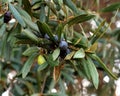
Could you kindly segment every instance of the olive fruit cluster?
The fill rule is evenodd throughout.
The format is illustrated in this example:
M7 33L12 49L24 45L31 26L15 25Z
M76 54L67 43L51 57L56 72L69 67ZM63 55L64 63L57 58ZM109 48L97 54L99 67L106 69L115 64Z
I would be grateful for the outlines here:
M8 23L11 19L12 17L10 11L7 11L4 15L4 23Z
M60 55L62 59L63 58L68 54L70 53L70 49L68 48L68 44L65 40L61 40L59 44L60 51Z
M68 54L70 53L70 49L68 47L68 43L63 39L62 38L59 42L58 37L57 35L54 35L54 38L56 42L56 43L59 45L55 46L60 48L60 57L63 58ZM44 38L50 40L50 37L46 34L45 33ZM49 46L52 48L56 45L54 44L51 45L53 46Z

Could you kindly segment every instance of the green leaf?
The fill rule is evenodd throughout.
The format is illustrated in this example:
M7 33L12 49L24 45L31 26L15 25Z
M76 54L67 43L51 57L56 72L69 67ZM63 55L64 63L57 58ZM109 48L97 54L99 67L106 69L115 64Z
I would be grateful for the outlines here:
M101 12L111 12L116 10L120 8L120 2L119 2L112 4L102 9Z
M89 20L95 17L95 15L83 14L78 16L77 16L73 18L66 23L67 24L70 26L74 24L81 23Z
M25 93L23 89L22 91L22 88L17 84L14 85L15 89L20 96L23 96Z
M23 52L24 57L25 56L29 56L37 52L39 52L39 48L37 47L29 47L28 49Z
M87 56L87 59L89 71L90 73L89 74L91 75L92 81L96 89L98 88L99 82L99 76L96 68L93 62L90 57Z
M42 3L41 7L40 16L40 20L41 22L45 22L46 20L46 16L45 7Z
M37 70L37 71L41 71L45 69L48 65L48 63L46 62L40 65L39 66Z
M62 33L63 33L63 28L64 28L63 24L60 23L57 27L56 32L58 36L58 40L60 41Z
M26 29L24 30L23 31L23 32L27 37L36 42L38 42L38 38L35 34L31 32L31 30Z
M75 35L72 41L73 45L76 46L86 48L90 47L89 46L89 42L87 38L77 32L74 31L74 35Z
M101 66L108 74L109 75L113 78L117 80L117 78L106 66L100 59L97 55L93 54L91 54L90 57L96 60Z
M53 59L54 62L58 57L60 53L60 49L58 48L56 49L55 49L52 55Z
M82 70L83 76L85 73L85 77L88 77L86 78L90 80L91 78L90 69L89 71L88 62L87 63L86 59L82 58L84 59L82 59L78 62L80 62L82 66Z
M57 14L57 12L53 3L51 2L46 2L47 5L56 16Z
M23 18L24 20L27 25L33 30L39 32L39 30L36 24L30 20L24 17Z
M75 14L80 14L79 10L78 9L74 3L73 4L72 0L63 0L63 3L69 7L74 13L75 11Z
M21 25L21 26L26 27L26 25L23 19L19 13L11 3L9 3L9 8L12 13L17 20Z
M56 43L56 42L53 35L52 31L49 26L45 23L43 22L37 21L37 24L40 31L43 36L46 34L48 34L48 35L53 42Z
M30 15L24 10L21 8L17 6L15 6L15 7L19 13L27 19L32 20Z
M69 81L74 84L74 80L72 76L71 75L67 73L62 71L63 72L61 72L65 79L66 77L67 81Z
M82 48L76 52L73 57L73 58L77 59L80 58L84 58L85 57L85 53L83 49Z
M59 61L57 60L53 61L52 55L51 54L47 56L45 56L47 60L47 63L51 66L53 67L59 65Z
M1 39L6 29L6 24L3 24L0 29L0 37Z
M37 54L32 54L25 63L23 67L21 73L22 71L22 77L25 78L29 72L32 65L34 61L34 59L39 55Z

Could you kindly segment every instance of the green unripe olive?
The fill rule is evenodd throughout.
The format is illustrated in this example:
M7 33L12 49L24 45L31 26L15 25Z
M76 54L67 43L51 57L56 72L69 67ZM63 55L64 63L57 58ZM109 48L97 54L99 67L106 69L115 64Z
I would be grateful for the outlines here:
M41 55L39 55L37 61L38 64L40 65L46 62L45 58Z

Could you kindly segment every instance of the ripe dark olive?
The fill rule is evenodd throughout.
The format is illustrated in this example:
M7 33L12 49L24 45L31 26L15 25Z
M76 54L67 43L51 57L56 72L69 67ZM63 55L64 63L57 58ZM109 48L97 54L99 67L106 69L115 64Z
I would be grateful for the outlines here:
M61 48L60 53L60 57L62 58L66 58L64 57L68 54L66 54L66 50L62 50Z
M70 49L67 49L66 52L66 54L69 54L70 53Z
M44 38L46 39L50 39L50 38L47 33L46 35L45 33Z
M60 56L61 58L65 58L67 54L68 55L70 53L70 49L66 48L68 49L63 50L65 49L61 49L60 52Z
M11 19L11 14L8 10L4 15L4 23L8 23Z
M60 49L65 50L68 48L68 43L67 42L63 40L64 41L60 41L59 45Z

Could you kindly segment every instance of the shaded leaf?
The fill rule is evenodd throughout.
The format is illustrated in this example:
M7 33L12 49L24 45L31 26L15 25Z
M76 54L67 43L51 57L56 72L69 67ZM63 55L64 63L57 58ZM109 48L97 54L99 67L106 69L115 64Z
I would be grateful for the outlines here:
M25 63L21 71L23 79L24 78L25 78L29 72L32 65L34 61L34 59L39 55L37 54L32 54Z
M48 63L46 62L42 63L44 64L39 65L38 69L37 70L37 71L41 71L45 69L48 65Z
M37 32L39 32L39 30L36 24L30 20L24 17L23 18L24 20L27 25L33 30Z
M23 29L23 32L27 37L36 42L38 42L38 37L34 34L30 31L32 30L25 29L24 31Z
M27 19L32 20L30 15L24 10L21 8L17 6L15 6L15 7L19 13Z
M40 31L43 36L47 33L48 37L49 36L52 41L54 41L55 44L56 42L53 35L52 31L49 26L45 23L43 22L37 21L37 24Z
M97 55L93 54L91 54L90 57L96 60L101 66L108 74L108 76L109 74L112 78L117 79L117 78L107 67L100 59Z
M86 76L88 80L91 80L91 76L88 64L87 60L83 58L84 59L82 59L78 62L80 62L82 66L82 70L83 76L85 74L86 75L85 78Z
M51 66L53 67L59 65L59 61L57 60L53 61L52 55L51 54L47 56L45 56L47 60L47 63Z
M41 5L40 14L40 20L41 22L45 22L46 20L46 15L45 8L44 4Z
M28 49L23 52L24 57L25 56L29 56L37 52L39 52L39 48L37 47L29 47Z
M89 74L91 75L92 81L96 89L98 88L99 82L99 76L96 68L93 62L90 57L87 56L87 59L89 71L90 73Z
M120 8L120 2L118 2L113 4L112 4L106 7L101 10L103 12L109 12L114 11Z
M81 23L89 20L95 17L95 15L83 14L78 16L77 16L73 18L66 23L67 24L70 26L74 24Z
M69 76L71 75L67 73L62 71L61 73L64 77L65 78L69 81L74 84L74 81L73 76Z
M76 6L72 1L73 0L63 0L63 3L69 7L74 13L75 11L75 14L80 14L80 13Z
M27 11L30 16L32 15L31 9L31 5L29 1L30 0L22 0L22 2L24 6L24 10L26 10L26 13Z
M25 94L24 90L21 89L23 88L19 88L21 87L17 84L14 85L15 89L20 96L21 94L21 96Z

